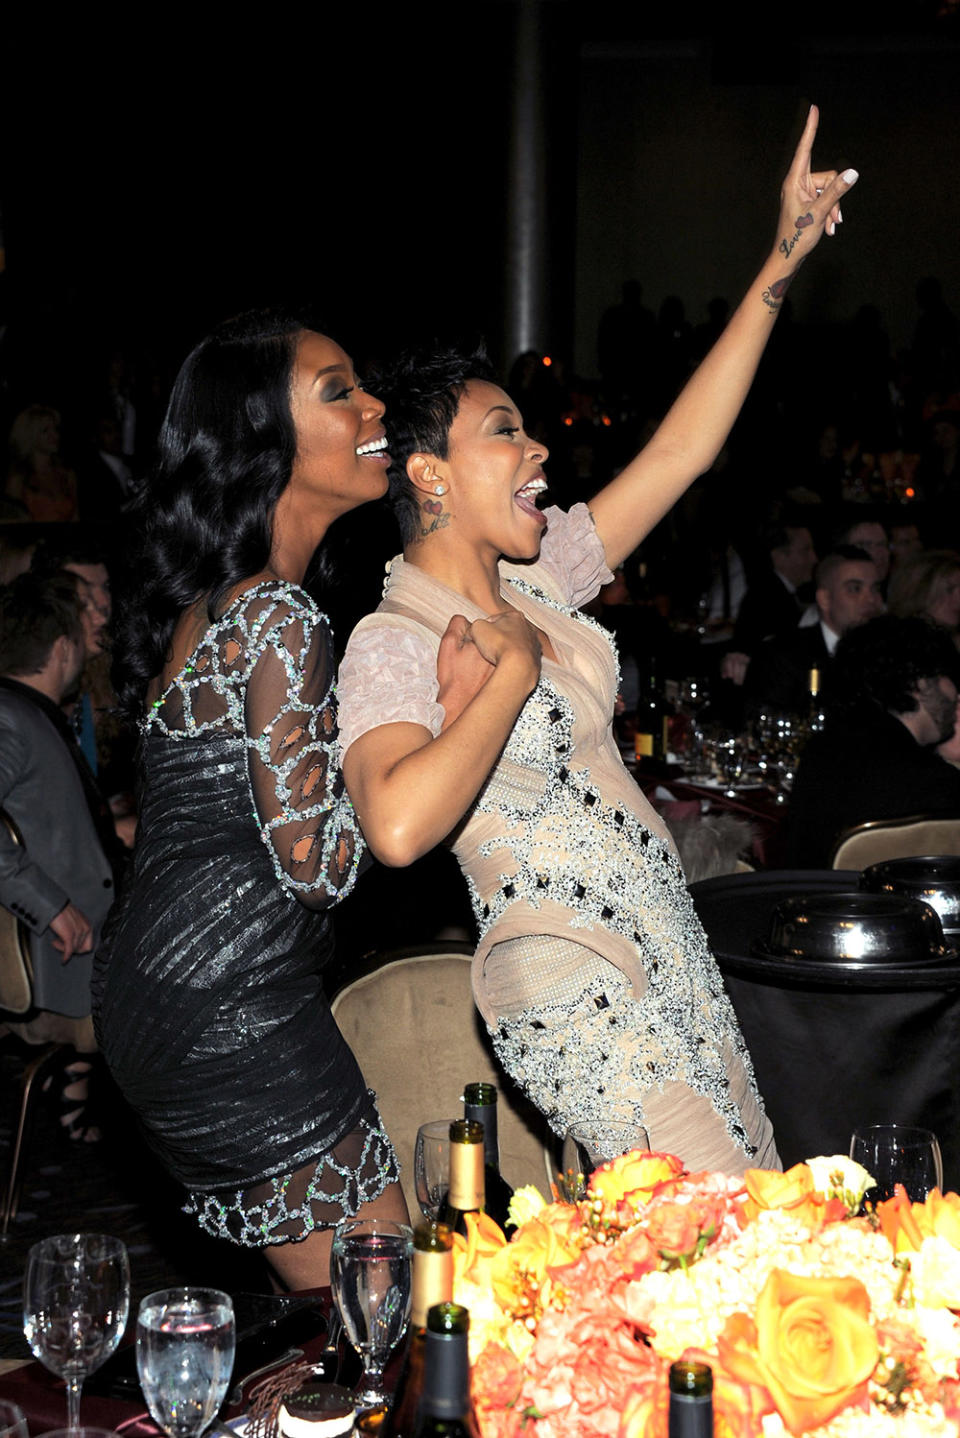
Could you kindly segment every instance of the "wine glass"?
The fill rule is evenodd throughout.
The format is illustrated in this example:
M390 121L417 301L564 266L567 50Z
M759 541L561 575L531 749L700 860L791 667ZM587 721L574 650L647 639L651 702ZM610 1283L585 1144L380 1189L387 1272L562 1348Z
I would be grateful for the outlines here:
M217 1414L225 1396L232 1371L235 1347L235 1323L232 1301L226 1293L213 1288L182 1287L156 1291L142 1300L137 1320L137 1365L142 1391L152 1418L172 1438L198 1438Z
M125 1329L129 1311L130 1282L128 1256L123 1242L111 1236L98 1234L70 1234L50 1237L34 1245L28 1253L24 1287L24 1330L33 1354L49 1369L65 1379L67 1392L67 1425L70 1430L78 1429L81 1388L85 1377L103 1364L113 1354Z
M438 1219L444 1196L448 1188L450 1153L449 1129L451 1120L434 1120L421 1125L417 1133L414 1158L415 1183L418 1202L426 1219L434 1221Z
M28 1429L26 1419L24 1414L17 1404L6 1400L0 1400L0 1438L28 1438Z
M383 1370L388 1357L405 1332L411 1305L411 1265L413 1242L412 1230L406 1225L380 1219L345 1219L336 1226L332 1248L331 1271L332 1291L352 1346L358 1351L365 1366L357 1399L362 1409L387 1408L387 1399L383 1385Z
M634 1122L597 1122L573 1124L564 1138L562 1161L563 1166L559 1186L562 1195L569 1203L585 1198L588 1178L597 1167L613 1158L634 1150L649 1150L649 1139L645 1128Z
M933 1187L942 1189L943 1179L942 1159L938 1141L934 1133L926 1129L893 1124L857 1127L851 1139L850 1157L863 1166L875 1180L876 1187L868 1191L871 1200L877 1202L893 1197L896 1184L902 1185L912 1201L922 1202Z

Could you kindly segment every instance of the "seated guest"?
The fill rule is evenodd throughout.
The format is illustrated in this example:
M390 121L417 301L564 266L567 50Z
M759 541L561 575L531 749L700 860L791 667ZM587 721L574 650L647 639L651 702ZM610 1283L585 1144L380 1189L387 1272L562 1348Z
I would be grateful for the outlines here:
M802 586L809 584L817 559L809 529L805 525L783 523L769 527L765 535L763 548L769 562L769 568L748 587L739 609L730 652L725 657L721 671L723 677L742 685L750 658L765 640L795 630L804 611L804 604L798 593Z
M890 586L889 606L891 613L903 617L918 615L928 619L946 629L956 644L960 639L960 554L947 550L928 550L915 555L898 566Z
M815 603L816 621L813 625L799 628L787 636L766 641L754 656L746 679L745 692L750 707L798 714L806 711L810 691L809 680L811 669L819 670L821 694L825 687L833 655L841 636L850 629L878 616L883 610L879 573L867 551L847 544L831 552L819 563L815 576Z
M91 1020L90 978L93 954L115 891L110 856L117 849L109 814L59 705L78 677L85 658L81 606L74 577L63 575L44 578L28 572L0 591L0 805L16 826L23 842L19 845L5 826L0 826L0 901L30 932L34 1010L10 1028L28 1043L55 1041L72 1044L78 1054L90 1054L96 1050ZM62 1121L70 1137L89 1138L83 1112L89 1063L75 1058L64 1068Z
M833 536L833 547L855 546L865 550L876 566L881 585L885 585L891 566L891 544L884 526L872 510L859 506L853 506Z
M926 814L960 818L960 773L935 752L954 732L960 662L950 639L926 620L885 615L849 630L837 647L831 678L831 700L825 731L810 738L802 754L791 798L788 825L788 864L797 867L828 867L841 833L864 822Z

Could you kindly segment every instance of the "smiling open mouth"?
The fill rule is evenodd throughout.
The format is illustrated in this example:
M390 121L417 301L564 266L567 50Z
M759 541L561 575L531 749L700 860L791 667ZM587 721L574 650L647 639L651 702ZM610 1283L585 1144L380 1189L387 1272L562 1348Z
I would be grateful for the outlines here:
M542 513L537 507L536 498L547 491L547 483L544 477L538 474L514 494L514 499L517 505L526 513L535 518L541 523L545 522Z
M357 455L365 457L382 455L386 453L387 447L387 438L384 436L357 447L356 451Z

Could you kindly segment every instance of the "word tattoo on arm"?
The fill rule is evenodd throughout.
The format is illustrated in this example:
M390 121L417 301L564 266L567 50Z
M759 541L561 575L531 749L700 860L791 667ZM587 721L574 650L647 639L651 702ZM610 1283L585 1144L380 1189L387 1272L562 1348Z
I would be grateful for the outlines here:
M812 213L807 214L797 217L795 221L796 231L792 237L782 239L778 247L787 258L801 237L803 230L814 224Z
M781 306L792 277L786 277L774 282L762 292L761 300L773 311L777 311Z

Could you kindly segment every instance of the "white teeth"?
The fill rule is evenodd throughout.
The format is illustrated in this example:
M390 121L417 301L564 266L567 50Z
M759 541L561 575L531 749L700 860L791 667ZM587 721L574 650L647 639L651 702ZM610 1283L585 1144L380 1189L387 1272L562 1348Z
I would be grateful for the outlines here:
M541 492L547 489L547 483L542 477L537 477L531 481L516 493L528 497L532 497Z
M364 445L357 447L356 452L359 456L381 452L387 448L387 441L385 436L383 438L372 441Z

